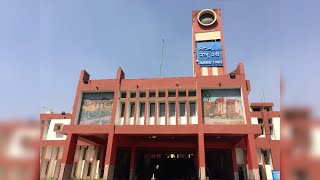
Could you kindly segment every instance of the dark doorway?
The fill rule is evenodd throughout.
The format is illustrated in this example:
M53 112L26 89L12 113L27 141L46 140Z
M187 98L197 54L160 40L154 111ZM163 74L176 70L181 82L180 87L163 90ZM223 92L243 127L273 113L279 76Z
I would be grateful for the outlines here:
M239 180L246 180L245 175L246 175L245 166L246 165L239 165L238 163L237 167L238 165L238 172Z
M233 171L232 160L231 150L225 149L209 149L211 150L206 150L206 176L210 178L208 179L212 179L227 180L234 179Z
M114 179L123 180L127 180L129 179L130 171L130 150L126 149L120 149L118 148L117 150L115 166L114 173Z
M158 180L191 180L196 179L197 175L196 158L193 153L172 153L174 152L166 153L147 153L141 152L137 154L137 158L136 175L137 179L146 180L150 180L153 175Z

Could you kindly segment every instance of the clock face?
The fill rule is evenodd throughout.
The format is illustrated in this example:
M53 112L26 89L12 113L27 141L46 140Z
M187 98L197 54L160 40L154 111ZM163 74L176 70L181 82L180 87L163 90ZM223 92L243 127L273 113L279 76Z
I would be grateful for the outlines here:
M209 26L213 24L216 20L216 14L213 10L209 9L204 9L206 10L202 10L198 15L198 21L201 25L205 26Z

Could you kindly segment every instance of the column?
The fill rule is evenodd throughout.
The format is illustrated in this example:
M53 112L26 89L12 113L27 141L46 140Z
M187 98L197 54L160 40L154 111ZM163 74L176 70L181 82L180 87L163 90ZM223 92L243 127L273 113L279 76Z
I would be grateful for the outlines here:
M259 172L259 168L258 165L256 149L254 135L252 134L248 134L246 145L246 149L247 157L249 172L248 171L249 176L249 180L260 180Z
M114 172L114 168L116 157L116 151L117 149L116 140L113 133L110 133L108 136L108 141L106 149L105 165L104 172L103 180L112 180L113 178Z
M76 149L77 145L78 135L74 134L68 134L66 139L65 144L63 155L61 162L61 166L59 174L59 180L71 179L71 176L74 159Z
M234 180L239 180L238 169L236 155L236 149L234 148L231 149L232 156L233 168L234 176Z
M205 161L205 151L204 138L204 134L201 132L199 132L198 137L198 153L199 175L200 180L205 180L206 178L206 174L205 170L206 166Z
M133 180L135 175L135 167L136 147L132 147L131 149L130 164L130 175L129 180Z

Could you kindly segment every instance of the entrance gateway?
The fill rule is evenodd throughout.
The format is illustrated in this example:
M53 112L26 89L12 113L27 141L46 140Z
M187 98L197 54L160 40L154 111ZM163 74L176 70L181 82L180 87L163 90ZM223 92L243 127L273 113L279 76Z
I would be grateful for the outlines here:
M123 137L119 139L120 142L122 138L129 138L131 140L135 139L135 144L143 144L147 146L143 147L135 147L135 153L132 153L132 147L118 147L117 150L114 173L114 180L121 180L131 179L142 180L149 180L153 178L159 180L197 180L199 176L198 171L198 157L196 145L196 137L190 136L185 137L163 136L143 136L139 137ZM233 169L232 154L231 149L227 146L222 148L221 143L219 148L210 147L206 148L206 175L209 179L218 180L225 180L234 179ZM216 138L208 138L208 143L212 145L217 142L211 140ZM231 144L234 142L227 142Z

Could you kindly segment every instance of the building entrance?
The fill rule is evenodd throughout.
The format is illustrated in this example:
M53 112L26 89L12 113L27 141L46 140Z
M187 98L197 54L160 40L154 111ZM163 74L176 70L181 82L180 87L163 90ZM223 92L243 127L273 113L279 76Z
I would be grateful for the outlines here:
M165 151L167 152L148 153L144 152L140 152L137 154L136 175L137 179L150 180L153 176L158 180L187 180L196 179L197 175L196 157L194 153L188 152L179 152Z
M211 150L206 150L206 176L211 180L211 179L218 180L227 180L234 179L233 174L232 157L231 150L225 149L209 149Z

